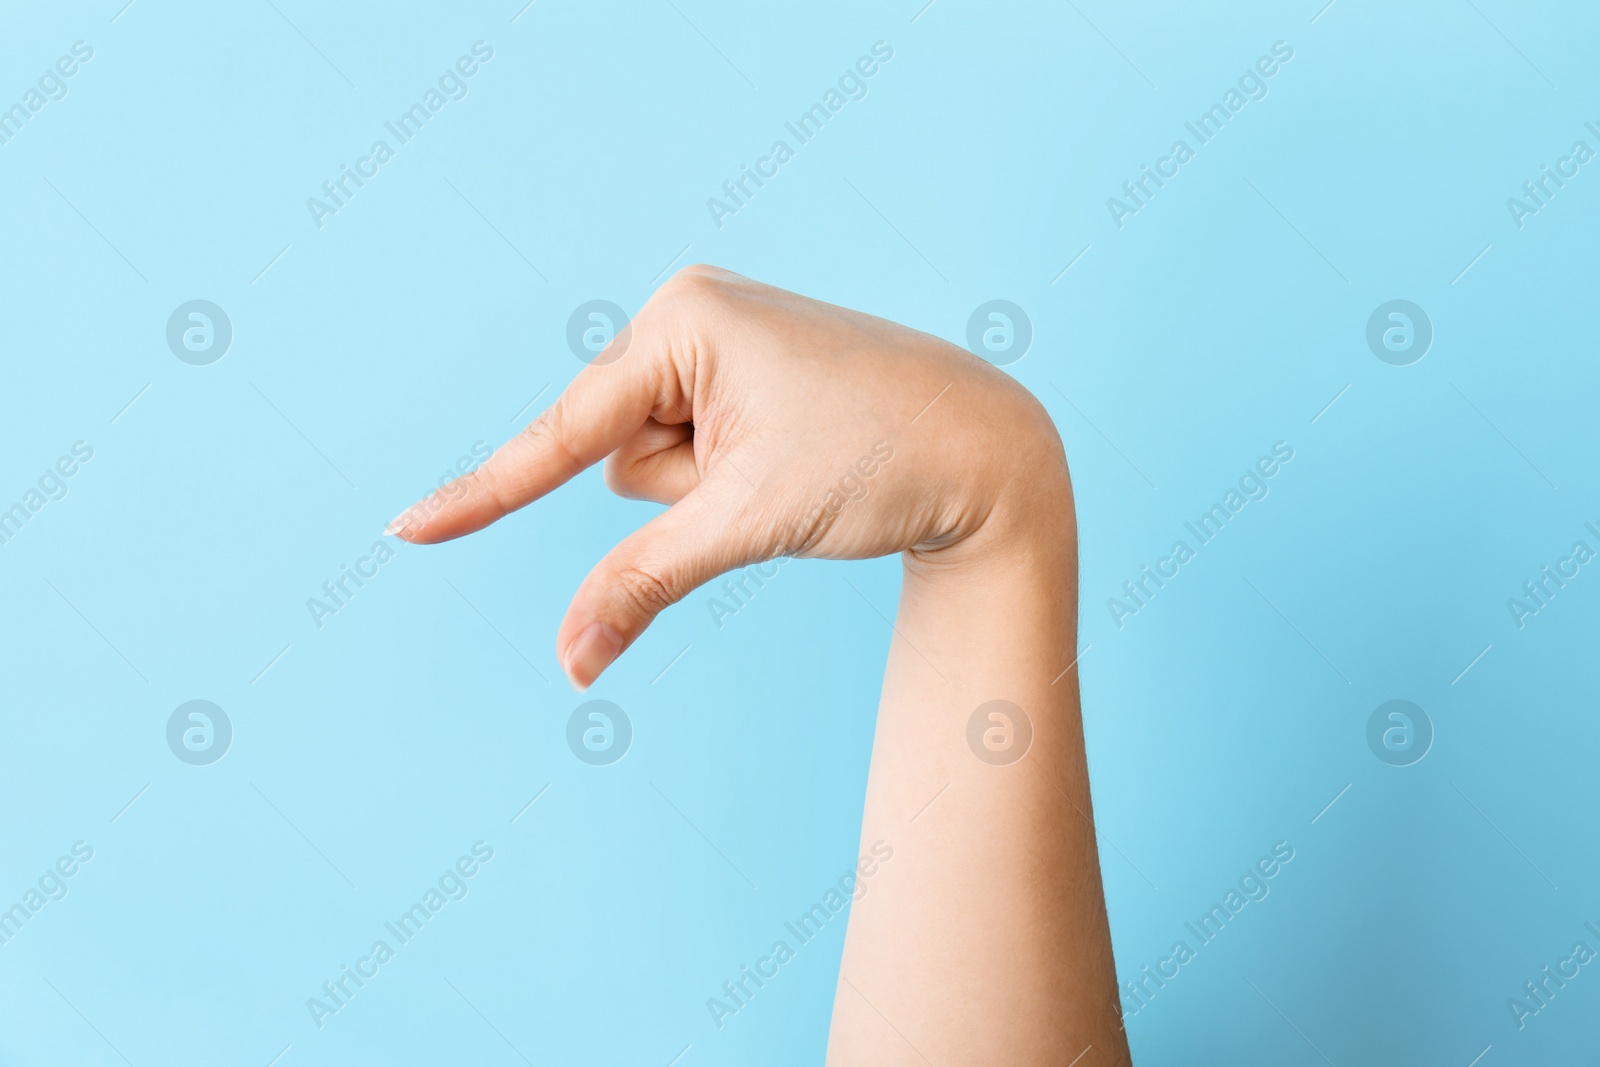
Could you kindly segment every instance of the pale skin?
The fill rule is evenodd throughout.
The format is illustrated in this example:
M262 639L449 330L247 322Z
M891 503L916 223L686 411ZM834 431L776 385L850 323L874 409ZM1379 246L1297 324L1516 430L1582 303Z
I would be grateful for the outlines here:
M713 267L693 266L663 284L607 352L580 373L550 408L478 469L399 515L389 531L418 545L461 537L529 504L597 462L617 494L671 505L608 553L580 584L557 633L557 656L575 688L586 689L665 609L725 571L783 556L856 559L900 553L905 573L881 696L859 854L881 840L895 850L851 908L826 1060L830 1065L1054 1065L1127 1065L1092 816L1076 670L1077 543L1071 486L1060 439L1041 405L1010 377L945 341L874 317L808 299ZM1032 727L1032 742L1014 763L986 762L968 742L974 709L996 699L1016 704Z

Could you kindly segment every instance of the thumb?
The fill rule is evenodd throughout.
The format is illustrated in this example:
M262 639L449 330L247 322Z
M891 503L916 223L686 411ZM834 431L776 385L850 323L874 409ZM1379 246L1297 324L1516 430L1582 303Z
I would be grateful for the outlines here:
M661 611L721 574L755 560L744 537L737 532L724 503L716 502L704 484L623 540L594 567L577 590L557 634L558 658L574 689L583 692L642 633Z

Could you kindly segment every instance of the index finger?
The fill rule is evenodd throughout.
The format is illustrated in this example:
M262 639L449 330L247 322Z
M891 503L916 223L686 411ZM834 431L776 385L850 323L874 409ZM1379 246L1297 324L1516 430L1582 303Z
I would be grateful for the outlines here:
M644 424L658 402L663 357L658 345L645 343L630 324L611 342L624 348L625 356L609 363L593 362L583 369L549 408L475 470L429 494L394 518L385 532L411 543L434 544L472 533L548 493L611 453Z

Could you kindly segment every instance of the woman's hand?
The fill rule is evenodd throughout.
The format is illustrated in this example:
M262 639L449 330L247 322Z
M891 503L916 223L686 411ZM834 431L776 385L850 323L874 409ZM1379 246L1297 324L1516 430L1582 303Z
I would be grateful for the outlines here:
M542 496L602 458L614 491L672 505L605 555L578 589L557 636L561 662L576 688L586 688L665 608L724 571L783 555L856 558L903 552L905 575L884 681L863 821L862 854L883 848L895 858L851 909L829 1043L830 1064L1126 1065L1093 826L1075 677L1076 543L1069 480L1058 437L1042 407L1011 379L949 343L869 316L820 303L706 266L680 271L543 415L478 469L396 518L391 530L412 543L437 542L469 533Z
M858 559L908 551L928 567L969 552L979 532L1029 520L1028 510L1048 506L1070 524L1065 462L1051 421L1031 395L1003 373L945 341L871 316L814 301L713 267L691 265L669 281L551 407L482 466L399 515L389 530L411 543L434 543L470 533L531 502L604 458L607 484L620 495L673 505L614 548L581 583L557 635L559 659L574 686L583 690L638 637L659 612L725 571L782 556Z

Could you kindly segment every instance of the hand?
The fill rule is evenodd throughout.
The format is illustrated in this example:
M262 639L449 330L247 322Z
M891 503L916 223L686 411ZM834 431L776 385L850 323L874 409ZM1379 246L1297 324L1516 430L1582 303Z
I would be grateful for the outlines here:
M936 567L973 551L981 532L1021 521L1039 505L1071 511L1065 464L1052 422L1031 395L1006 375L948 342L877 318L801 297L716 268L692 265L661 287L612 343L543 414L477 469L399 515L389 531L412 543L435 543L468 534L533 501L604 458L606 483L619 495L673 505L608 552L580 585L557 635L559 659L575 688L584 689L667 607L723 572L782 556L857 559L907 551L914 566Z
M1094 836L1075 675L1076 544L1070 484L1058 436L1041 406L1009 377L947 342L869 316L809 300L715 268L691 266L672 278L548 410L480 467L399 516L390 530L410 542L437 542L472 532L538 498L602 459L613 491L671 505L607 554L580 585L557 635L558 654L574 686L583 690L668 606L725 571L784 555L845 559L903 552L905 580L887 663L862 826L862 843L898 841L895 864L851 910L829 1042L829 1064L912 1064L989 1062L1036 1067L1096 1051L1083 1065L1128 1063ZM993 766L968 747L970 717L995 698L1006 700L1032 718L1032 738L1014 766ZM917 813L948 788L952 798L916 827Z

